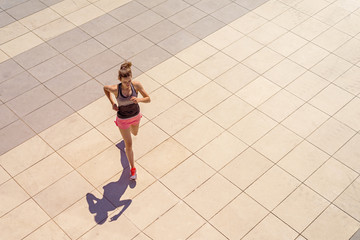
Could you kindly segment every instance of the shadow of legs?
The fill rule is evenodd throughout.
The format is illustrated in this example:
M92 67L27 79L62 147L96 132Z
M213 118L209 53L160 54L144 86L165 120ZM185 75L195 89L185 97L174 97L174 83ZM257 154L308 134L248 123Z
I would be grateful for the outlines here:
M132 202L132 200L128 199L130 200L124 200L120 201L118 207L119 207L123 206L122 210L117 214L112 217L111 217L110 221L116 221L125 211L130 205Z

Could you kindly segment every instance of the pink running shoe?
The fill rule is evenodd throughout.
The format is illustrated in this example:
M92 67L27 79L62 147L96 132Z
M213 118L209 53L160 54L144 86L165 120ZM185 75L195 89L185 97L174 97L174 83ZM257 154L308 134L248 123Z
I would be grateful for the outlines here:
M131 177L130 175L130 180L136 180L137 176L136 172L136 168L132 168L130 173Z

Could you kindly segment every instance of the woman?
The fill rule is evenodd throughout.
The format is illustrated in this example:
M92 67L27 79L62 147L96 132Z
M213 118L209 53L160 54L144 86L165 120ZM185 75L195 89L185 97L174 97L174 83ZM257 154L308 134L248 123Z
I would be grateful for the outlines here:
M150 97L144 89L140 82L132 81L131 62L126 62L122 64L118 73L118 79L120 80L120 84L116 85L110 85L104 86L104 90L105 94L111 102L113 110L117 111L117 116L115 122L119 129L125 143L125 151L131 168L130 175L130 180L136 180L137 175L135 166L134 161L134 156L132 148L132 141L131 134L136 136L138 132L140 120L142 116L141 112L140 114L139 102L150 103ZM115 96L117 103L114 102L111 93ZM138 99L138 92L140 92L143 97Z

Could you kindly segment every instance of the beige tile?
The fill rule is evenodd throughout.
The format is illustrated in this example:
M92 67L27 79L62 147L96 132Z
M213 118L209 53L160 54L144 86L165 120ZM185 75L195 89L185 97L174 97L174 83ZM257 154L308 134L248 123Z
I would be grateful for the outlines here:
M306 101L310 100L312 98L317 94L323 89L327 87L329 84L329 82L313 73L309 71L307 71L307 72L295 80L286 87L286 89L298 97Z
M266 45L270 43L279 37L287 32L287 30L269 21L252 32L247 35L248 36L251 38L264 45Z
M306 239L302 236L300 235L299 237L294 240L308 240Z
M291 228L272 214L270 214L262 221L252 230L245 236L244 240L257 239L279 240L284 240L295 239L298 235L298 233Z
M257 107L273 95L280 90L280 87L279 87L270 81L265 78L261 76L256 79L237 92L236 95L253 106L253 107Z
M312 190L304 185L302 185L297 189L276 208L273 213L298 232L302 232L307 226L313 222L313 221L330 203L323 198Z
M55 240L70 240L70 238L65 234L61 228L52 221L50 221L45 224L29 235L23 240L46 240L50 239Z
M24 34L29 32L29 30L25 27L18 21L15 22L1 28L0 29L0 44L2 44L9 41L14 39Z
M207 223L204 225L189 238L187 239L192 240L200 240L204 239L211 240L224 240L226 239L224 235L221 234L221 233L208 223Z
M4 154L0 156L0 161L1 165L10 175L14 176L36 163L49 155L55 151L48 146L39 136L35 136L18 146ZM16 161L13 160L16 159Z
M324 32L314 39L311 41L314 43L330 52L334 51L336 49L342 45L346 42L351 38L350 36L334 28L330 28Z
M122 140L122 136L115 123L116 117L116 115L112 116L114 117L111 117L102 123L97 126L96 129L100 132L111 141L114 143L118 143ZM147 123L147 120L144 116L141 118L140 125L141 127L146 121Z
M242 152L247 148L247 145L229 133L230 132L225 131L204 147L195 154L206 163L216 170L220 170L222 168Z
M184 101L181 101L152 120L153 124L154 123L162 129L167 133L172 136L173 135L192 122L201 116L201 113Z
M270 1L268 1L263 4L255 9L254 12L255 13L269 20L273 19L274 18L284 12L290 7L281 2L272 0Z
M169 138L140 159L137 162L153 175L157 178L160 178L188 158L192 154L188 150L173 139L173 138Z
M269 48L287 57L308 43L308 41L291 32L288 32L278 38L268 45Z
M230 203L213 218L209 222L214 226L228 238L231 239L240 239L256 225L268 214L267 210L243 193Z
M165 87L178 96L183 99L185 98L197 90L211 81L210 79L205 76L194 69L190 69L190 70L184 73L165 85Z
M289 56L289 59L301 65L306 68L310 68L323 59L329 54L328 51L325 50L319 47L312 43L308 43L297 51Z
M333 54L330 54L325 58L313 67L312 66L311 71L329 81L333 81L343 74L349 69L350 69L352 65L348 62L337 56Z
M232 22L228 25L230 26L245 34L247 34L253 31L267 22L267 20L251 11L249 12L243 16Z
M360 131L360 122L357 120L360 119L360 99L356 97L356 98L353 99L338 112L333 117L349 126L356 131Z
M187 48L175 55L178 58L189 65L193 67L197 65L201 62L213 55L218 51L218 50L210 45L203 41L200 41Z
M327 121L308 137L307 140L324 151L331 155L332 155L352 137L355 133L354 131L342 123L332 118Z
M158 65L146 72L146 74L156 81L161 84L165 84L177 77L185 72L190 69L190 66L189 66L175 57L173 57L169 59Z
M263 75L265 77L270 80L274 83L282 87L284 87L293 81L300 76L305 73L306 69L305 69L299 65L287 59L285 59L279 63L272 68Z
M193 191L195 189L214 174L214 170L212 169L203 162L200 159L193 155L170 172L168 174L161 178L161 182L174 193L181 198L183 198Z
M311 176L307 179L305 183L314 190L326 198L330 201L334 200L354 181L358 174L333 158L331 158L323 165Z
M209 142L219 135L223 130L222 128L204 116L203 116L198 119L173 136L175 140L176 140L182 144L188 149L194 153L204 146Z
M331 205L304 231L303 235L310 240L314 239L321 240L347 240L358 230L360 226L359 222L358 222L346 214L336 207Z
M157 89L161 86L158 82L155 81L147 75L145 74L141 74L141 75L133 79L141 83L148 94L149 94L156 90Z
M200 112L205 113L207 112L222 102L232 94L217 84L213 82L210 82L210 83L201 88L186 98L185 101L200 111Z
M75 2L71 0L64 0L60 2L49 7L51 8L58 13L63 16L67 15L80 9L85 7L86 6L90 5L89 1L85 0L79 0Z
M151 240L149 237L142 233L139 234L134 238L131 240Z
M231 127L229 131L249 145L251 145L263 136L274 127L278 124L273 120L259 111L255 109L255 110L242 119Z
M179 201L178 198L159 182L156 182L149 187L135 198L133 200L130 208L124 213L129 220L133 223L141 230L143 230L155 220L166 212L175 205Z
M306 141L304 141L301 143L282 159L278 164L281 167L301 181L304 181L318 169L324 162L330 158L330 156Z
M101 9L105 12L110 12L110 11L122 6L123 5L131 1L132 0L99 0L94 3L94 5Z
M243 64L256 71L257 73L262 74L274 66L278 63L283 60L283 56L279 54L268 48L263 48L245 60L244 59Z
M226 47L237 40L244 36L243 34L233 28L229 27L231 26L226 26L211 34L202 40L220 50Z
M213 176L198 188L184 199L187 204L203 217L208 220L214 216L218 212L233 200L237 195L241 193L241 190L227 180L223 176L216 174ZM219 189L221 189L222 194L219 194Z
M313 16L315 18L316 18L321 21L326 23L329 25L334 25L345 17L352 13L341 6L338 5L333 3L320 11Z
M0 216L2 216L9 212L16 207L24 202L29 199L29 195L12 179L10 179L10 180L1 185L0 186L0 194L2 199L2 203L0 209Z
M294 95L285 90L281 90L261 105L258 109L272 118L279 122L281 122L282 121L301 106L305 103Z
M245 190L246 193L266 208L271 211L278 205L292 192L300 185L299 181L275 165L268 171L252 184L249 188Z
M360 68L356 66L353 66L350 70L344 73L344 74L334 81L334 85L335 84L340 87L355 95L360 93L360 82L358 77L360 73Z
M5 168L0 167L0 185L2 184L11 178L11 176L3 169Z
M335 50L334 54L335 54L354 64L358 63L360 60L360 48L359 50L360 43L360 39L353 38L347 42L336 50Z
M56 150L60 149L62 147L73 140L85 133L91 129L91 125L83 118L79 114L75 113L56 124L47 129L39 134L41 138L45 140L50 146Z
M2 237L6 239L22 239L32 232L45 223L49 220L49 216L47 216L45 212L35 203L33 199L30 199L12 211L1 218L0 219L0 229Z
M106 96L104 96L94 102L90 104L78 111L78 112L83 118L94 126L96 126L103 122L115 114L117 113L113 110L110 102Z
M49 187L33 197L36 202L44 209L51 218L57 215L86 195L86 193L91 191L95 188L89 184L80 174L74 171L69 174L58 181L54 184Z
M0 63L3 62L4 62L9 59L9 56L4 53L4 52L0 50Z
M223 50L223 52L240 62L242 61L259 50L263 47L263 45L257 42L246 36L230 45Z
M59 149L58 152L65 160L75 168L77 168L90 159L100 153L107 148L113 144L100 133L95 129L93 129L85 134L79 137L72 142Z
M79 26L96 18L104 14L104 11L101 10L92 4L81 8L80 9L65 16L65 18L75 25L78 26Z
M45 9L35 13L27 17L23 18L19 20L22 24L30 30L33 30L41 26L51 22L61 17L61 16L54 11L50 8L45 8Z
M221 52L219 52L205 60L201 63L195 67L196 70L203 74L211 79L214 79L228 70L237 64L237 62L233 59Z
M360 219L360 209L359 205L360 201L360 194L359 190L360 188L359 178L358 178L334 201L334 204L351 216L355 218L358 222Z
M165 88L161 87L153 92L151 96L151 103L141 105L141 112L150 120L154 118L174 105L180 101L180 98L175 95Z
M244 190L269 169L273 164L273 163L257 152L251 148L249 148L242 153L231 162L227 166L222 169L220 173L225 177L235 184L240 188Z
M358 161L360 154L360 148L358 147L360 143L360 135L356 134L353 138L348 141L339 151L334 154L334 157L342 162L354 170L358 172L360 172L360 162Z
M273 162L277 162L288 153L297 145L301 142L301 138L292 132L281 125L278 125L262 138L257 142L253 145L254 149L258 151L268 158Z
M45 41L49 40L57 36L70 30L75 28L75 25L69 21L63 18L61 18L56 20L38 28L33 31L36 34L42 39Z
M179 239L185 239L191 235L194 232L204 223L204 219L200 217L197 213L183 202L180 202L158 219L144 231L146 235L150 236L153 239L162 239L166 240Z
M350 14L335 25L333 26L336 28L354 37L355 36L359 33L360 33L358 26L360 25L360 16L359 16L355 14Z
M300 36L310 41L323 32L330 27L326 24L312 17L300 24L298 26L291 30L291 31Z
M294 7L304 13L309 15L313 15L321 10L330 4L330 3L324 0L319 0L315 2L311 0L305 0L295 5Z
M309 16L293 8L290 8L278 16L274 19L273 18L273 22L280 26L289 30L293 29L295 27L303 22L309 18Z
M1 45L0 48L1 50L11 57L13 57L30 49L39 45L44 42L40 38L33 33L29 32L10 41Z
M247 67L240 63L226 72L222 74L217 78L214 81L229 91L233 93L235 93L236 92L259 76L256 72Z
M56 153L54 153L47 157L30 168L21 173L15 177L16 181L32 196L38 193L64 176L74 169L64 160Z
M310 104L318 108L326 113L330 115L334 114L347 104L353 97L353 95L336 86L337 85L330 84L313 98L309 101Z

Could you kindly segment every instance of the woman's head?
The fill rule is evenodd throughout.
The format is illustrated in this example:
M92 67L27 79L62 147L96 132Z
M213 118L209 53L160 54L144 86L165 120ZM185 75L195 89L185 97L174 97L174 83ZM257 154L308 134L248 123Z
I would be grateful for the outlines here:
M119 71L118 74L118 78L121 82L122 78L128 78L130 77L131 79L132 75L131 68L132 64L131 62L125 61L121 66Z

